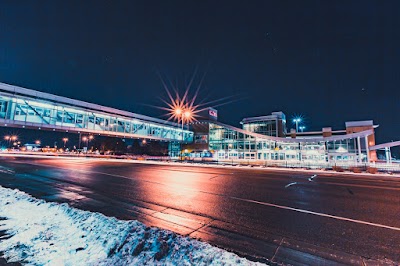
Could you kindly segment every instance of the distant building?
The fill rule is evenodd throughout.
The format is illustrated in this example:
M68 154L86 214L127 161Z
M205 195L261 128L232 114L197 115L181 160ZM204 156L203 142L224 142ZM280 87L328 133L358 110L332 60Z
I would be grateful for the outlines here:
M286 137L287 132L286 125L286 115L282 112L274 112L270 115L266 116L253 117L245 118L240 122L243 126L243 129L247 131L256 133L269 136Z
M267 116L244 118L241 122L243 128L237 128L206 117L191 124L190 128L194 133L194 142L183 146L188 156L201 157L201 154L211 154L215 159L222 160L244 159L249 160L272 160L311 163L326 163L330 162L347 163L358 163L376 161L376 151L370 151L369 147L375 145L374 129L379 126L373 125L373 120L346 122L346 129L333 131L328 126L320 131L310 132L297 132L293 130L288 135L286 129L286 118L284 112L275 112Z

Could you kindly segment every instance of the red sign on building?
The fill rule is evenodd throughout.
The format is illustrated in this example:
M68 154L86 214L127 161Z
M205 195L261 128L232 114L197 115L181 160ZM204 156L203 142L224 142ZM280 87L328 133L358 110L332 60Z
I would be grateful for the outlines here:
M211 118L216 119L217 119L218 115L216 110L210 109L209 110L209 114Z

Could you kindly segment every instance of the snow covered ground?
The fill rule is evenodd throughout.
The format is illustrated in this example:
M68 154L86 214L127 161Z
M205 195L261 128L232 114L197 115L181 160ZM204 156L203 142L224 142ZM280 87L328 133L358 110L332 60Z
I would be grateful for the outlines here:
M125 221L107 217L102 214L79 210L71 207L67 204L51 203L39 200L21 191L9 189L0 186L0 232L6 232L0 239L0 250L8 261L19 261L24 264L35 265L153 265L262 265L240 257L235 254L188 237L179 236L169 231L148 227L137 221Z

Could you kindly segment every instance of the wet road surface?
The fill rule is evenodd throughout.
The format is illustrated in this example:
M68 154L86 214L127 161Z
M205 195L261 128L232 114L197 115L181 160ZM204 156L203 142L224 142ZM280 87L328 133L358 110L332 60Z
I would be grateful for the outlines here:
M391 261L400 262L400 178L377 176L372 177L323 173L317 173L312 170L301 172L254 169L239 167L215 168L190 165L133 163L92 159L0 157L0 186L19 189L39 198L49 201L67 202L71 205L84 210L95 211L122 219L136 219L150 226L155 226L200 239L258 261L300 265L323 265L352 264L356 265L383 264Z

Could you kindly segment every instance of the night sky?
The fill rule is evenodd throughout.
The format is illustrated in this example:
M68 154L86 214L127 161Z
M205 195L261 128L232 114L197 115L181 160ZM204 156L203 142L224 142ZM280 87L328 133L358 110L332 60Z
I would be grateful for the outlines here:
M233 95L236 101L217 108L220 121L237 126L243 117L265 115L282 110L290 118L295 114L303 114L307 130L318 130L326 126L343 130L345 121L373 119L380 127L377 131L378 143L399 139L400 125L398 121L400 92L400 1L199 1L2 1L0 7L0 81L7 83L162 118L165 112L147 105L164 105L158 96L167 98L157 73L183 89L197 67L197 83L204 73L205 77L199 98L211 100Z

